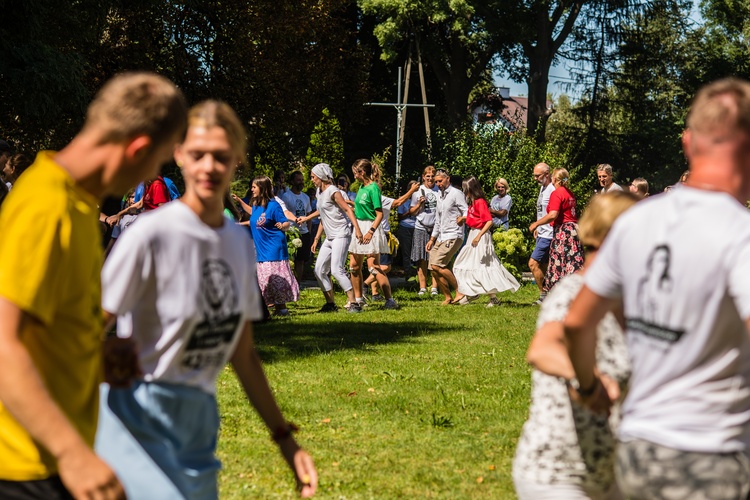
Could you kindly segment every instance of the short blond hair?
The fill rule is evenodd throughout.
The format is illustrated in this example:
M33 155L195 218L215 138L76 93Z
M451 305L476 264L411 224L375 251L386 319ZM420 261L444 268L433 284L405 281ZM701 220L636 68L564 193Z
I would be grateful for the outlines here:
M112 78L101 88L88 108L84 130L94 130L100 137L101 143L110 143L123 141L141 135L145 135L151 138L154 144L160 144L178 134L182 138L186 129L187 105L182 92L169 80L156 74L139 72L140 73L123 73Z
M239 159L239 164L246 165L247 147L247 138L245 129L240 119L233 109L227 104L221 101L215 100L206 100L192 107L189 112L187 121L189 127L202 127L207 128L218 127L224 130L233 152Z
M558 181L563 186L568 186L569 178L570 177L569 173L566 169L562 168L556 168L553 172L551 177L553 181Z
M598 248L606 237L616 219L624 212L637 202L638 198L632 193L625 191L613 191L605 194L598 194L593 197L586 208L578 223L578 235L582 245Z
M649 186L647 181L643 178L635 178L630 184L635 187L638 192L644 196L648 196L649 192Z
M709 84L701 89L696 95L687 117L687 128L697 133L713 136L715 140L720 140L737 130L750 134L750 83L737 78L726 78ZM734 103L729 102L721 97L730 97Z
M495 184L495 185L500 184L504 186L506 190L506 193L511 191L510 190L510 189L508 181L504 178L500 177L501 178L498 178Z

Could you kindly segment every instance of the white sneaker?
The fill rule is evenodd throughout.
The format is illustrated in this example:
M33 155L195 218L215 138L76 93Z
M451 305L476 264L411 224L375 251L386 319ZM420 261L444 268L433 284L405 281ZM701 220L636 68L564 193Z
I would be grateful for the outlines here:
M432 296L437 296L438 294L439 293L437 288L431 288L431 292L430 292Z
M491 298L485 307L488 308L496 307L501 305L500 300L496 298Z
M418 292L417 296L422 296L426 294L427 291L426 288L421 288Z

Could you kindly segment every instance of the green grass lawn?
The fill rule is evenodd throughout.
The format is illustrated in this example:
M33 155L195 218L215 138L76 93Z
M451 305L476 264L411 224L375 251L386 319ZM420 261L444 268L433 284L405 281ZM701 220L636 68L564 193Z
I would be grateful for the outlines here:
M486 297L466 306L438 306L443 297L418 298L413 290L397 290L395 296L403 308L399 311L385 311L380 304L370 305L363 314L317 313L324 300L320 291L304 291L289 319L275 319L256 328L256 340L268 378L286 417L300 426L298 441L314 456L320 477L318 498L514 498L510 471L515 445L527 413L531 373L523 357L534 328L538 308L530 304L539 296L535 285L524 285L517 294L502 293L503 306L485 309ZM295 498L294 480L256 413L247 402L230 368L226 368L219 379L218 396L222 419L219 454L224 466L220 479L221 498Z

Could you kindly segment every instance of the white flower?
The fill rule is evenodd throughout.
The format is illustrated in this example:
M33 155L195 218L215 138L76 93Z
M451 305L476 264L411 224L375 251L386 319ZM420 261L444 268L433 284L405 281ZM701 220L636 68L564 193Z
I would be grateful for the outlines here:
M302 241L298 238L294 238L291 242L294 247L299 248L303 245Z

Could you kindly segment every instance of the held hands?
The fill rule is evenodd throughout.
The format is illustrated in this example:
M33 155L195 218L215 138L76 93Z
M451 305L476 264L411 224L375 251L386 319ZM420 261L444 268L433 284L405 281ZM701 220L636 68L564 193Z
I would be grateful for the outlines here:
M456 220L457 225L461 226L462 225L463 225L466 219L466 216L458 216Z
M309 220L309 217L305 216L301 216L296 218L295 223L299 226L305 223Z
M119 223L120 217L117 215L114 215L106 217L105 221L109 226L113 226Z
M573 388L569 386L569 392L571 400L587 408L594 413L605 414L609 414L611 407L620 395L619 384L609 376L596 373L594 379L594 391L591 395L585 396L580 394Z
M362 232L357 228L355 231L355 236L356 240L360 243L364 243L363 238L364 240Z

